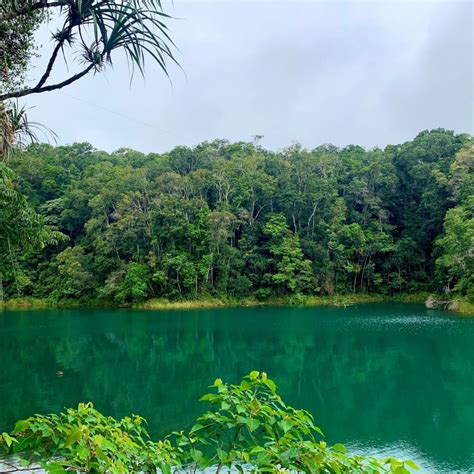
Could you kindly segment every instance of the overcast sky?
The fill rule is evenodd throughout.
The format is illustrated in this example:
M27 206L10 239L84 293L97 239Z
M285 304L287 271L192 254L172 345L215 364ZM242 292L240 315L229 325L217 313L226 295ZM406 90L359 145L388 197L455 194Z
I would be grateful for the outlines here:
M216 138L250 141L254 134L264 135L262 146L278 150L296 141L309 148L326 142L341 146L354 143L370 147L411 140L421 130L440 127L473 134L473 14L474 2L468 1L292 1L192 1L174 0L174 4L165 4L166 11L179 19L168 22L178 50L177 57L185 73L170 66L171 84L155 65L148 64L146 81L136 75L131 87L126 60L116 59L113 70L83 80L63 90L29 97L25 103L34 107L29 118L45 123L57 133L61 144L87 140L97 148L111 151L123 146L143 151L166 151L177 145L191 145ZM46 52L50 43L45 30L38 35ZM56 71L59 78L65 70L61 67Z

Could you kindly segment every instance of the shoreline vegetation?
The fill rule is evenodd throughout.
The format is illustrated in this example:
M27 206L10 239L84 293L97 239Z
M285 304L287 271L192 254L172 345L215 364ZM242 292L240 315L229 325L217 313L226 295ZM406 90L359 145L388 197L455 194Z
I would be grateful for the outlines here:
M225 469L231 472L349 472L408 473L419 468L413 461L350 454L342 444L328 445L320 428L314 424L314 418L309 412L286 405L277 393L277 386L265 373L253 370L237 385L225 383L219 378L211 385L212 391L199 399L208 404L208 410L198 417L191 429L171 433L161 440L153 441L146 428L146 420L136 414L119 420L106 416L94 409L93 403L80 403L77 409L70 408L58 414L37 415L17 422L12 432L0 434L0 467L4 461L15 470L22 460L28 469L36 465L48 472L163 472L219 472ZM19 463L15 463L15 456L19 458Z
M0 210L2 222L16 222L16 216L29 216L17 230L6 228L0 247L0 263L4 300L14 300L10 305L26 306L21 297L41 299L34 305L98 306L111 305L152 309L267 304L343 304L387 299L387 295L414 295L427 292L433 293L436 306L450 304L445 299L474 303L474 261L471 250L474 233L473 195L474 147L471 136L439 129L422 132L409 142L370 151L354 144L343 148L324 144L308 151L297 144L276 152L262 148L258 143L217 140L158 154L122 149L112 153L101 152L86 143L55 147L44 144L30 145L11 160L5 175L5 189L18 192L5 211ZM37 246L19 244L19 236L27 235L32 222L44 231ZM30 204L30 214L18 207L20 194ZM469 305L461 304L462 312L472 312ZM313 295L347 295L322 297Z
M264 300L260 300L254 297L249 297L240 299L211 297L185 300L171 300L164 298L153 298L143 302L124 305L117 305L112 302L97 299L57 300L27 297L13 298L0 302L0 309L9 310L27 310L65 308L127 308L147 310L180 310L237 307L276 306L301 306L305 307L320 306L344 307L359 304L390 302L397 303L413 303L424 304L430 293L417 293L413 294L401 294L390 296L375 294L348 294L324 296L308 295L302 295L290 297L276 297ZM467 316L474 316L474 304L464 300L453 300L456 309L445 310L451 313Z

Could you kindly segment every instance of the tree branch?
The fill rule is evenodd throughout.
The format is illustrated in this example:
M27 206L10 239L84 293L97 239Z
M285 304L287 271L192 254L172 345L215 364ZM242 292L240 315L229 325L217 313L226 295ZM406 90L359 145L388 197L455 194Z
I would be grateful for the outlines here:
M59 39L55 47L51 56L44 74L43 75L35 87L35 88L39 88L44 85L50 74L58 54L64 43L66 39L66 34L60 39ZM71 29L69 26L68 33L70 33ZM67 29L63 32L66 33Z
M20 9L5 13L0 16L0 23L7 21L12 20L20 16L24 16L37 10L65 6L71 4L71 0L60 0L51 2L47 2L47 0L41 0L28 6L26 6Z
M61 88L71 84L76 81L80 79L91 71L96 65L92 62L88 67L79 73L74 75L62 82L55 84L47 86L41 87L36 86L32 88L26 89L19 91L7 93L0 95L0 101L3 101L9 99L22 97L27 95L45 92L61 89Z

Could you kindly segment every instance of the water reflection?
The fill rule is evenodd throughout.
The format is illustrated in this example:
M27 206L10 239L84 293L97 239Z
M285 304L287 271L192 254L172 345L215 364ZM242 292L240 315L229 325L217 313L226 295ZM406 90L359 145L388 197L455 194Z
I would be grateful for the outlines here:
M282 395L290 404L311 410L330 442L340 441L350 444L354 450L371 452L396 446L399 454L414 455L430 470L467 469L473 466L474 441L470 435L474 426L474 350L473 346L474 322L427 311L416 305L379 305L344 308L258 308L160 312L71 310L0 313L0 347L2 358L0 397L0 431L8 428L14 420L38 412L55 411L91 399L99 409L117 417L136 411L148 419L150 429L156 436L190 424L204 407L196 401L216 377L234 381L252 369L266 370L277 382Z

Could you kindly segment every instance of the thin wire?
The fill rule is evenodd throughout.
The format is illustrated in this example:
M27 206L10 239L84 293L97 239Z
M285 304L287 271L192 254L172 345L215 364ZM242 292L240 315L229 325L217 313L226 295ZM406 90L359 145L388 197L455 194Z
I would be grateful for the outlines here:
M67 93L63 92L63 94L75 100L86 104L93 108L100 109L112 114L126 119L134 122L138 124L146 126L157 130L156 126L140 120L134 118L122 113L97 104L93 103L89 101L72 95ZM170 130L160 129L163 131L170 133Z

